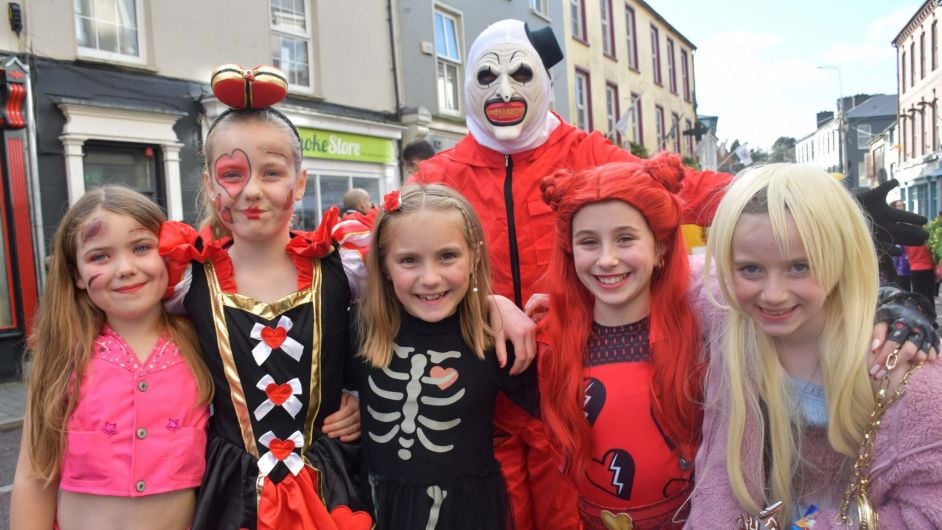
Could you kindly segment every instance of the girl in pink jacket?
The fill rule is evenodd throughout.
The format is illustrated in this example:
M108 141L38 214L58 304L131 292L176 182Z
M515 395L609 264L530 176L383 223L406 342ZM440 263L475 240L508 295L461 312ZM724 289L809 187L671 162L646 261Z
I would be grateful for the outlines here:
M892 370L895 354L886 362L889 375L874 383L868 373L868 356L878 290L875 252L864 217L848 192L825 172L806 166L775 164L748 171L735 179L717 210L708 243L707 264L715 263L722 298L730 307L728 322L705 322L722 341L714 346L706 387L703 440L696 459L697 481L687 528L812 528L819 529L836 527L942 529L942 366L917 363L912 369Z

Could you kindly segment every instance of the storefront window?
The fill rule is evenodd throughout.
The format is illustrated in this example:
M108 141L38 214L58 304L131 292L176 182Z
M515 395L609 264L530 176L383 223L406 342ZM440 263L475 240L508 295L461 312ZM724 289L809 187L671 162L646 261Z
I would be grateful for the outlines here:
M84 172L86 190L101 186L114 184L123 185L141 193L157 203L163 205L162 199L159 194L156 175L156 165L154 161L155 148L147 146L103 145L90 143L85 145Z
M316 228L324 212L334 205L343 210L343 195L350 189L355 187L364 189L369 193L373 203L379 203L380 195L380 183L378 177L358 177L334 175L318 175L309 171L305 194L303 198L295 206L295 218L294 226L304 230L310 230Z

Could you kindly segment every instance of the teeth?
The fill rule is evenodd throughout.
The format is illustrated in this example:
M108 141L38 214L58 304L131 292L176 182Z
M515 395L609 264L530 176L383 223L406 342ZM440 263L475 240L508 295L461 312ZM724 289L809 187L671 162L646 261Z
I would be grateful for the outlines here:
M790 312L791 308L775 311L763 308L763 311L767 314L771 316L781 316Z
M598 281L603 284L608 285L613 285L623 280L627 277L627 274L625 274L615 277L597 277Z
M430 302L435 301L439 299L443 296L444 296L443 292L438 294L430 295L415 295L421 300Z

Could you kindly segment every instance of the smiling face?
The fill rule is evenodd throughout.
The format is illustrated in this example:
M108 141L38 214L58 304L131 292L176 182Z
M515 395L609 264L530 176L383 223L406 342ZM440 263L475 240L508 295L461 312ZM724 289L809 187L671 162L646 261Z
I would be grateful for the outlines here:
M548 75L536 53L531 48L511 43L501 43L484 50L473 68L474 82L470 82L466 92L468 99L468 112L474 115L479 124L488 129L495 138L503 141L516 139L527 129L545 120L549 99L547 92Z
M616 326L638 321L650 313L651 278L656 264L663 254L644 218L638 210L622 201L613 200L585 205L572 218L572 242L574 265L578 278L594 297L594 319L597 323L608 326Z
M238 239L263 241L286 236L293 211L294 202L303 195L307 171L297 172L290 144L293 140L288 132L274 124L258 120L253 120L223 125L213 135L209 173L204 174L204 181L222 224Z
M103 311L109 324L116 329L125 323L159 318L161 313L160 301L167 287L168 275L165 262L158 252L158 236L129 216L98 209L77 230L76 274L75 283L77 288L86 291L93 304Z
M459 211L439 211L420 210L399 215L384 234L383 267L393 287L393 291L407 313L426 322L437 322L454 314L468 291L472 269L476 256L468 245L463 218Z
M734 229L732 243L732 283L733 293L742 311L778 344L794 344L815 343L824 329L826 291L813 276L803 243L791 215L786 216L787 250L784 254L775 237L769 215L764 213L750 214L741 215Z

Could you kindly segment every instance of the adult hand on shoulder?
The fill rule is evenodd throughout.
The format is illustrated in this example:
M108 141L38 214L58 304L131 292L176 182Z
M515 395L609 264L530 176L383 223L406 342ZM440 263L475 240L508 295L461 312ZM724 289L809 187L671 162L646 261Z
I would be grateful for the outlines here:
M343 390L339 409L325 418L322 430L329 438L338 438L344 442L350 442L359 439L361 427L359 405L359 400L352 394Z
M510 375L516 375L526 370L535 358L536 345L535 336L536 324L511 301L505 297L498 295L491 295L488 300L489 318L489 324L494 331L495 351L501 367L505 367L507 360L507 351L505 342L509 340L513 344L515 355L514 363L510 371Z

